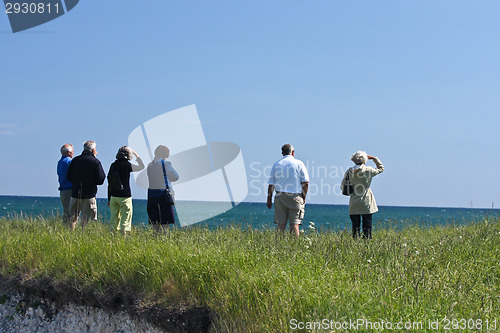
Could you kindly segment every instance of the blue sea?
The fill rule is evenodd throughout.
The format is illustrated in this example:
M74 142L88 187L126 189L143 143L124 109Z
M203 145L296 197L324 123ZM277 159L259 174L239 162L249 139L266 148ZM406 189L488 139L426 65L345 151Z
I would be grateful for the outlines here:
M374 228L399 228L417 224L421 226L446 225L460 225L478 221L486 217L500 217L500 209L445 208L425 207L409 207L379 206L379 212L374 215ZM213 216L206 220L194 225L212 228L228 226L240 226L256 228L276 228L273 222L273 210L269 210L264 203L241 203L234 208L220 215ZM59 197L4 196L0 196L0 217L15 216L50 217L62 215L62 211ZM307 227L311 221L318 230L339 230L351 228L347 205L335 205L307 204L303 227ZM138 226L146 226L148 219L146 209L146 200L137 199L133 201L134 206L133 225ZM99 219L104 223L109 223L110 212L107 203L107 199L98 199L98 209ZM210 217L210 213L219 203L195 202L190 202L194 210L205 210Z

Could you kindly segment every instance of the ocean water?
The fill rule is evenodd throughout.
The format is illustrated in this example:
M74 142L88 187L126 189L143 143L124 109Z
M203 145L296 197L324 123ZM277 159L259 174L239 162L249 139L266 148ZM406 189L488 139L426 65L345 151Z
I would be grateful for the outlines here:
M478 221L486 217L500 217L500 209L443 208L425 207L407 207L379 206L379 211L374 216L374 228L399 228L411 225L427 226L457 224L459 225ZM200 226L214 228L228 226L240 226L256 228L275 228L273 221L273 209L269 210L264 203L241 203L234 208L223 214L214 216L193 226ZM48 217L62 215L62 209L59 197L2 196L0 197L0 217L25 215L23 216ZM347 205L334 205L306 204L306 209L303 226L305 229L313 221L318 230L339 230L351 228ZM133 226L146 226L148 222L146 207L146 200L134 199ZM107 203L107 199L98 199L98 211L99 219L104 223L109 223L110 212ZM210 214L218 203L196 202L190 202L194 210L201 210Z

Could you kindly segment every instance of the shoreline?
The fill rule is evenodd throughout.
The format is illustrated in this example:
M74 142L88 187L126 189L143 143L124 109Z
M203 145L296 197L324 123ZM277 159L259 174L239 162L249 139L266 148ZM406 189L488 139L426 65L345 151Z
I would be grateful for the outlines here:
M378 205L379 208L404 208L427 209L443 209L486 210L491 210L500 213L500 208L492 207L477 207L443 206L437 206L403 205ZM25 195L15 195L1 194L0 198L40 198L60 200L59 196L47 196ZM317 203L312 203L306 202L306 206L329 206L347 208L349 203L343 204ZM207 201L182 201L184 202L196 204L221 204L221 202L213 201L215 202ZM253 204L263 206L267 205L265 201L244 201L239 204ZM143 202L147 202L147 199L143 198L133 198L132 201ZM107 201L107 197L97 197L96 199L100 201ZM346 198L346 202L348 201Z

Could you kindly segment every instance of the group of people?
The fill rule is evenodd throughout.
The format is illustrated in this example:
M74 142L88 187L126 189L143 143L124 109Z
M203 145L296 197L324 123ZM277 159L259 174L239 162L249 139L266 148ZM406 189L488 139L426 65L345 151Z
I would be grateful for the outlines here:
M131 230L133 208L132 204L130 184L130 173L143 170L145 165L136 152L127 146L120 147L106 177L97 155L96 145L94 141L86 141L81 155L73 158L74 151L72 144L64 144L61 149L61 158L58 163L57 169L61 202L63 206L63 221L75 230L79 214L83 229L89 219L97 219L97 205L96 200L97 186L103 184L105 179L108 178L108 203L111 213L111 221L124 235ZM269 179L267 207L272 209L274 193L274 221L277 225L277 231L284 232L288 223L290 232L298 237L305 211L305 203L309 185L309 175L304 163L296 158L293 145L286 144L281 147L282 158L273 165ZM370 187L373 177L384 171L384 167L379 159L359 150L350 157L354 165L346 171L341 184L342 189L348 182L354 190L350 193L349 208L349 215L352 222L352 234L354 238L360 237L363 230L362 238L372 238L372 214L379 210ZM153 161L147 166L147 174L149 182L147 208L149 222L157 232L166 231L167 227L175 223L173 201L169 196L174 195L170 183L179 180L179 175L167 159L171 155L168 147L161 145L155 149ZM376 167L365 166L368 160L373 160ZM134 156L137 164L130 163Z
M267 201L267 207L271 210L273 203L272 199L274 192L274 220L279 231L284 232L288 222L289 224L290 232L298 237L305 211L305 202L309 185L309 175L303 162L295 158L294 146L286 144L281 147L283 158L274 164L271 170L269 181ZM360 237L361 225L362 220L363 238L372 238L372 214L379 211L373 194L370 188L371 182L373 177L384 171L384 167L378 158L370 155L363 151L358 151L350 157L355 166L350 168L345 172L341 185L341 189L348 181L354 190L350 195L349 208L349 215L352 222L352 234L354 238ZM365 165L368 160L374 160L376 168Z
M66 144L61 147L61 157L57 166L60 196L63 209L63 222L75 230L80 215L82 229L84 229L89 220L97 220L97 204L96 197L98 185L102 185L107 177L108 183L108 204L111 214L111 221L124 236L131 230L131 226L133 210L130 182L130 173L143 170L145 166L142 160L134 150L127 146L120 147L107 175L104 171L101 163L96 157L97 153L95 141L85 141L82 154L74 158L74 147L70 144ZM155 149L153 161L147 166L147 174L149 182L147 209L149 221L157 232L165 231L168 225L174 224L175 220L174 210L171 203L165 199L167 191L172 188L170 183L178 180L179 176L170 162L166 160L169 156L170 152L168 147L161 145ZM135 157L136 165L129 162Z

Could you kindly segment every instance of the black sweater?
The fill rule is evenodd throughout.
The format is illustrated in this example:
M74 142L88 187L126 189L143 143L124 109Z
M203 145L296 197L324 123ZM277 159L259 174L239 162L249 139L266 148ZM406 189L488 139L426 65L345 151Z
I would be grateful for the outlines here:
M95 197L97 193L97 185L103 185L106 176L99 160L89 151L83 151L81 155L73 158L69 166L66 177L73 185L72 188L72 197L75 198L87 199Z
M108 175L113 172L118 172L119 176L123 189L121 190L111 190L108 183L108 202L111 196L118 197L131 197L130 180L130 174L132 171L132 165L127 159L123 158L124 159L118 159L112 163L109 170Z

